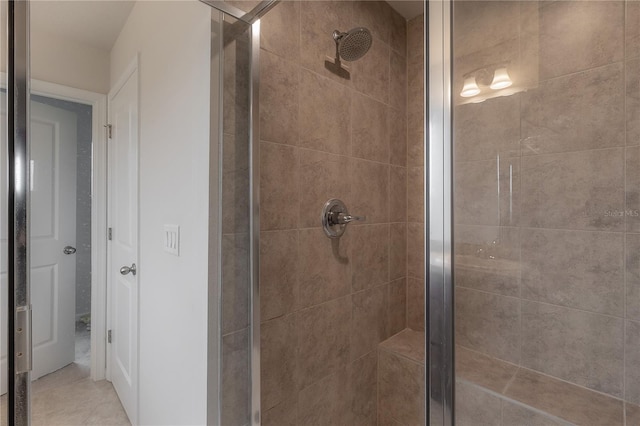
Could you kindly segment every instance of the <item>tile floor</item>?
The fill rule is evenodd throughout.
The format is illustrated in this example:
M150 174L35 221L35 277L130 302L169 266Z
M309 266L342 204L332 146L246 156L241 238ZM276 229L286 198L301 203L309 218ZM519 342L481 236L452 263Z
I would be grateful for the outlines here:
M90 350L89 333L83 325L77 327L76 338L76 362L33 382L32 387L32 426L39 426L52 425L68 426L91 425L110 426L131 425L110 382L104 381L93 382L89 377L90 367ZM6 396L2 396L1 401L2 407L1 426L6 425Z

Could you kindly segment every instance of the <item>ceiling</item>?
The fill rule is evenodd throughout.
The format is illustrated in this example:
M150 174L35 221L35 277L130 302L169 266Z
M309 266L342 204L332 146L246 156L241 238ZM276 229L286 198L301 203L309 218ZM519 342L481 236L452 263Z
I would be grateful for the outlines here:
M424 1L408 0L387 0L388 3L399 13L408 20L409 20L423 13L424 13Z
M110 51L126 21L135 1L110 0L93 0L71 1L49 0L37 0L31 2L31 31L41 33L52 34L77 40L96 48Z

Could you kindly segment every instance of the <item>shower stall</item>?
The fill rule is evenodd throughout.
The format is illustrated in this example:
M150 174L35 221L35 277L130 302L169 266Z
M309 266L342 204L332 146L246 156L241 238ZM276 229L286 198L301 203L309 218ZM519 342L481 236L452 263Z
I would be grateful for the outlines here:
M246 307L259 303L260 317L243 317L243 328L225 331L221 375L231 377L223 388L222 423L249 424L259 410L263 424L462 424L479 425L564 424L637 424L639 402L637 299L637 175L638 70L640 10L635 1L456 1L427 3L428 10L408 18L393 9L394 2L280 2L261 19L259 97L259 145L260 210L253 218L259 224L259 299L249 291L242 292ZM369 51L355 62L339 61L342 53L329 37L335 29L363 28L373 37ZM339 214L365 217L347 224L333 221L342 237L323 232L322 207L341 199ZM224 349L231 346L244 357L227 355L232 365L225 364ZM259 377L237 376L237 371L259 373L260 391L254 394ZM259 345L248 338L259 324ZM236 243L232 256L249 251Z
M393 425L640 425L640 2L629 0L559 1L231 1L201 0L211 7L209 230L207 329L206 373L206 423L218 425ZM29 366L21 359L10 368L9 415L28 413ZM23 257L9 258L10 291L24 297L26 266ZM23 328L28 300L3 297L10 305L9 327ZM16 101L7 106L20 126L26 113L18 83L7 94ZM9 188L12 203L27 203L15 180L28 179L26 162ZM12 231L20 233L21 205L8 213ZM18 150L26 149L18 127L7 129ZM23 255L27 248L9 234L8 247ZM29 20L19 7L13 29L20 30ZM28 344L12 335L8 347L9 354Z

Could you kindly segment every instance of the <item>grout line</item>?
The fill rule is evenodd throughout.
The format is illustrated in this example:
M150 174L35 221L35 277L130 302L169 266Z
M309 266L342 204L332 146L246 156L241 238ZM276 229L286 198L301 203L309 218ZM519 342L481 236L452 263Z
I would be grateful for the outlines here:
M538 79L538 87L540 87L541 83L546 83L553 82L560 79L573 77L588 73L596 70L603 69L607 67L611 67L614 65L621 64L624 66L625 59L624 58L624 52L621 60L608 62L605 64L594 66L590 68L583 69L576 71L560 75L545 79Z
M581 229L561 228L541 227L523 226L511 225L505 226L494 224L483 224L461 223L455 223L456 227L462 226L475 227L484 227L505 228L525 230L538 231L562 231L571 232L594 233L600 233L621 234L625 233L624 229L619 231L606 229Z
M501 393L504 395L506 395L506 393L513 382L515 381L517 373L518 373L521 367L519 366L518 366L511 377L507 382L503 388Z
M624 317L593 311L583 309L579 308L556 304L544 301L537 300L524 297L512 296L501 294L473 288L456 285L456 288L467 290L494 296L499 296L510 299L517 299L528 302L541 304L575 311L595 315L622 320L624 321L626 319Z
M547 152L531 154L525 154L521 148L521 155L508 155L510 156L500 157L505 160L524 159L534 159L546 156L555 156L567 154L574 154L594 152L619 149L623 149L628 147L639 146L637 145L628 145L623 144L621 145L615 145L607 147L597 148L591 148L571 150L567 151ZM467 164L488 163L494 162L494 159L476 159L478 160L456 161L455 164L459 166Z

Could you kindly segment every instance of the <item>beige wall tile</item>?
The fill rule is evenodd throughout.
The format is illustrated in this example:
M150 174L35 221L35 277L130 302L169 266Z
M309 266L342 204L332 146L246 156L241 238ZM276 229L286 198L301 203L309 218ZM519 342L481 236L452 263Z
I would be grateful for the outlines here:
M522 301L522 365L529 368L602 392L618 397L623 396L623 334L624 330L623 319L589 313L552 305Z
M621 60L623 56L624 36L624 3L620 1L608 2L570 2L548 3L541 5L540 12L540 54L541 78L546 79L604 65Z
M626 145L636 145L640 144L640 59L632 60L626 62L626 90L625 94L626 106ZM635 7L638 8L637 4Z
M406 329L386 340L380 344L379 349L381 351L385 351L393 354L397 354L412 361L422 365L425 361L425 333L421 331L415 331L410 329Z
M354 361L349 365L348 370L350 390L352 395L351 402L351 413L350 417L352 425L365 426L376 424L377 412L377 352L374 351ZM340 423L346 423L342 418Z
M300 180L299 165L299 151L294 147L266 142L261 142L260 157L261 168L260 191L261 195L260 206L261 230L292 229L298 226L295 215L283 214L283 207L290 208L298 205L298 184Z
M483 51L490 47L502 44L508 40L516 39L518 35L518 30L520 7L521 2L513 1L506 1L498 3L491 1L463 1L456 3L453 17L456 30L453 34L454 51L457 59L470 54Z
M404 167L391 166L389 179L390 191L389 221L393 223L398 222L407 222L407 206L408 202L407 185L407 169Z
M261 358L260 366L261 372L261 410L268 410L285 401L295 397L297 391L296 378L296 326L293 315L288 315L262 323L260 332Z
M423 115L408 112L407 139L407 165L412 166L422 166L424 163L424 150L425 142L423 122Z
M397 12L392 11L391 16L392 21L392 25L390 37L390 43L391 49L395 51L405 57L407 52L407 20Z
M478 352L473 351L457 345L455 354L456 370L456 377L488 389L501 394L515 374L518 368L516 365L504 362L492 357L487 356Z
M385 224L371 225L368 224L355 227L349 230L352 246L351 255L352 287L353 291L358 291L378 285L388 283L389 279L389 225Z
M413 425L424 424L425 415L423 406L425 397L424 378L424 366L386 351L378 350L378 410L381 415L389 416L406 425Z
M523 157L522 162L520 199L521 225L529 227L541 227L550 228L621 231L624 227L624 151L621 147L614 149Z
M389 103L390 61L390 50L389 45L374 39L373 43L367 54L357 61L350 63L353 70L352 77L354 86L358 91L384 103Z
M261 317L264 321L293 312L297 305L298 291L298 267L299 263L298 236L297 229L288 231L277 231L261 232L260 237L260 289Z
M415 56L411 56L408 61L408 72L407 81L408 85L407 100L408 113L410 118L415 115L418 119L418 122L424 122L424 68L424 55L417 55ZM410 119L409 124L413 123Z
M626 232L640 232L640 147L626 147L625 154L625 208L624 217L626 224Z
M506 392L506 396L575 424L596 426L607 425L623 425L623 405L621 401L584 388L524 369L520 369Z
M260 140L282 143L292 145L297 145L299 136L299 126L298 111L299 107L298 94L299 73L297 64L281 57L263 50L260 59ZM282 4L298 4L293 2L287 2Z
M640 320L640 255L640 234L626 234L625 243L625 255L626 259L625 268L626 298L626 317L630 319Z
M482 160L495 160L498 156L505 157L512 157L520 155L520 95L514 95L490 99L480 103L472 103L456 106L454 110L454 145L456 162Z
M623 66L620 62L608 66L594 69L541 83L539 87L522 94L522 155L573 151L624 146L624 89Z
M632 404L626 403L625 406L626 425L633 425L640 424L640 407Z
M390 89L389 102L390 106L403 112L404 113L407 108L407 60L404 55L392 50L390 57Z
M389 288L388 325L388 335L392 336L405 329L407 321L406 319L407 305L407 278L401 278L390 283Z
M390 416L386 413L382 412L380 412L378 416L378 426L404 426L403 424L397 421Z
M297 341L296 362L300 388L304 388L326 376L337 372L346 365L349 359L349 339L352 308L351 295L307 309L299 311L295 314ZM300 395L300 417L306 416L307 408L303 391ZM341 377L345 374L337 374Z
M455 397L456 399L455 412L456 425L464 426L493 425L502 425L501 398L488 392L482 388L460 380L456 380Z
M222 424L236 425L242 425L247 424L250 420L250 392L249 371L248 367L249 363L249 336L248 329L244 329L238 332L223 336L222 341L222 387L225 391L222 394L222 401L221 418Z
M614 233L534 229L523 228L522 233L522 298L556 304L620 317L624 316L624 236L620 233Z
M425 221L424 214L424 167L409 167L407 175L407 221L421 223Z
M518 363L520 358L520 303L519 299L486 293L464 288L457 288L455 309L456 313L456 325L455 336L458 344L512 363Z
M300 49L300 17L301 3L298 1L289 1L280 3L261 18L260 47L265 50L294 61L299 61Z
M300 75L300 87L299 91L300 107L300 137L299 146L327 152L349 155L351 147L350 129L351 123L351 116L350 112L351 104L351 93L339 84L312 72L302 69ZM330 38L330 33L326 36Z
M356 293L352 295L353 309L352 313L351 332L351 359L354 360L368 353L377 349L378 344L388 337L387 325L388 287L386 284Z
M351 182L347 179L351 161L346 157L310 150L300 150L300 179L299 183L300 205L300 216L299 223L302 228L317 227L322 226L320 217L325 202L333 198L342 199L353 214L350 199ZM280 206L282 215L282 206Z
M407 240L407 232L406 223L390 223L389 262L389 280L395 280L406 276L407 272L407 248L406 244Z
M401 110L397 110L393 108L388 108L388 125L390 141L390 157L389 162L394 165L403 166L407 165L407 118L404 112L407 109Z
M352 96L352 111L351 115L352 119L352 156L355 157L384 163L388 163L389 159L389 134L387 116L387 109L386 105L371 98L357 93Z
M418 54L424 50L424 14L422 14L408 21L407 26L407 43L408 57L414 56Z
M352 201L345 200L351 214L362 216L366 216L368 224L389 222L389 165L356 159L351 160L351 181Z
M516 224L519 206L518 199L520 191L520 159L506 159L502 158L489 161L483 161L471 162L458 165L454 179L454 216L457 224L480 225L502 225L507 226Z
M425 327L425 293L424 289L425 285L424 280L411 277L409 277L407 283L407 326L413 330L420 331L424 331Z
M227 334L247 327L249 323L249 288L250 284L249 279L249 241L248 234L227 234L222 236L222 330L223 334Z
M248 162L249 160L247 139L236 138L234 135L223 134L223 173L221 189L222 189L222 230L224 234L249 232L249 173Z
M223 109L223 132L247 137L248 133L247 123L249 118L249 82L250 60L248 38L248 32L240 34L230 30L231 23L225 21L223 30L225 47L224 48L224 68L223 103L228 107Z
M349 294L351 290L352 259L351 254L351 239L346 233L341 239L329 239L321 228L299 230L299 290L298 307L302 308L311 306Z
M424 278L425 274L424 243L425 235L424 224L416 223L407 223L407 276L417 278Z
M502 402L502 424L506 426L511 425L542 426L567 426L567 423L558 418L546 415L540 412L530 409L525 406L510 402L503 399Z
M270 409L262 411L261 424L264 426L297 426L297 418L298 414L297 409L297 397L285 401Z
M337 371L313 383L299 393L298 411L299 415L297 424L313 426L349 423L351 403L348 374L344 366Z
M625 36L626 60L635 57L640 56L640 3L633 1L625 1L626 9Z
M625 330L625 394L624 392L625 400L634 404L640 404L640 323L633 321L626 321Z
M455 280L456 286L465 287L510 296L520 297L520 229L507 227L469 226L461 225L455 228Z

